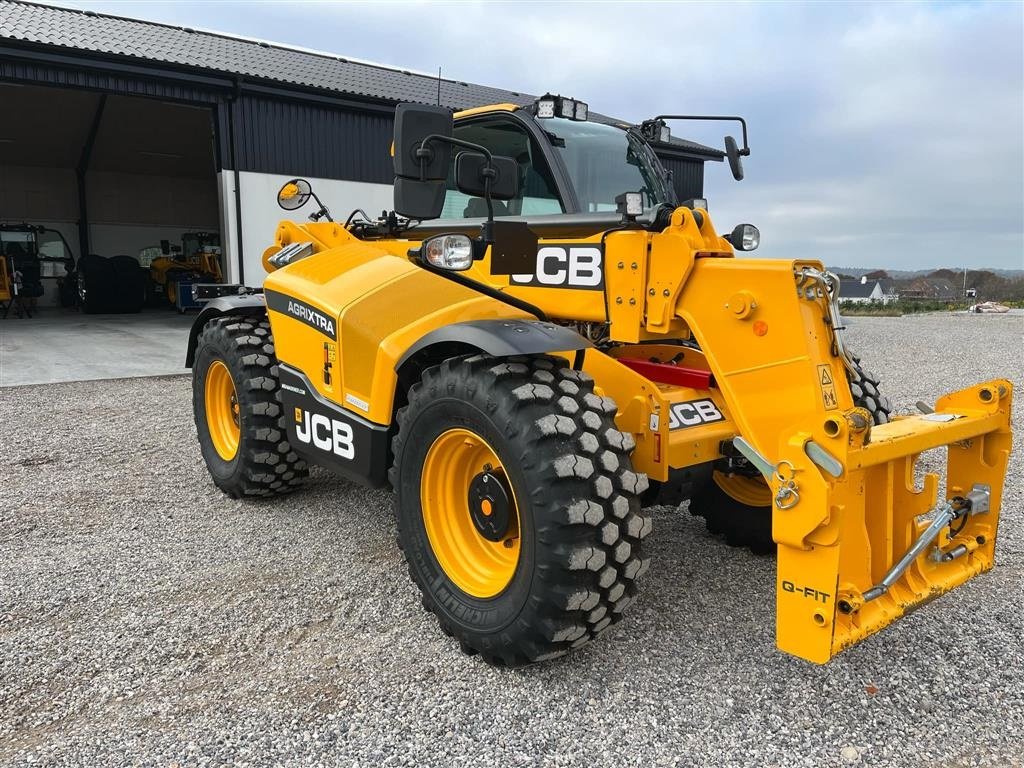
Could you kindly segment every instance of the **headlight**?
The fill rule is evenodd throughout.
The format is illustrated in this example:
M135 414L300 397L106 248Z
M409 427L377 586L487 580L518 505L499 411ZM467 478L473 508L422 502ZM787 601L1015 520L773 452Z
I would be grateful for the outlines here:
M741 224L736 226L728 238L733 247L741 251L752 251L758 248L760 241L760 234L758 228L751 224Z
M424 241L421 247L422 257L431 265L437 268L455 271L467 270L472 265L473 257L473 242L468 236L461 234L449 234L434 237Z

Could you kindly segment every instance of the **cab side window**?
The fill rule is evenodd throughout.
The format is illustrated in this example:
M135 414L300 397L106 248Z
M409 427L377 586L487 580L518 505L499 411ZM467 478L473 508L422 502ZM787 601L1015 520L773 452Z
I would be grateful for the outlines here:
M512 158L517 162L519 169L519 196L511 200L493 200L494 217L538 215L563 213L564 208L560 200L550 171L540 151L524 128L514 121L501 118L492 118L454 127L453 136L484 146L494 154ZM454 179L455 159L463 149L455 147L447 182L446 196L441 218L478 218L487 216L487 207L483 198L466 195L456 189Z

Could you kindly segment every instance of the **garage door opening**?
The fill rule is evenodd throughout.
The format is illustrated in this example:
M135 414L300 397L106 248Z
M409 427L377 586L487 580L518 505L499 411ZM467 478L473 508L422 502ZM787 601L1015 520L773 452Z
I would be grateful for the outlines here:
M202 250L210 269L223 273L224 266L220 248L220 210L214 150L214 123L211 109L152 99L0 82L0 94L5 116L0 128L0 255L24 258L26 250L39 249L39 267L24 261L22 304L37 317L75 318L84 308L92 312L117 312L120 322L134 322L130 315L144 309L148 315L163 313L172 316L173 291L166 290L167 257ZM76 306L85 295L86 307Z

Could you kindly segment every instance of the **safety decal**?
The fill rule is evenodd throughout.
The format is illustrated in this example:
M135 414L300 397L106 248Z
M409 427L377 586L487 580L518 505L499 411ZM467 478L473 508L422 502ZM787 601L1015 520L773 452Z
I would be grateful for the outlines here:
M818 381L826 411L838 409L838 403L833 375L831 368L828 364L818 365Z

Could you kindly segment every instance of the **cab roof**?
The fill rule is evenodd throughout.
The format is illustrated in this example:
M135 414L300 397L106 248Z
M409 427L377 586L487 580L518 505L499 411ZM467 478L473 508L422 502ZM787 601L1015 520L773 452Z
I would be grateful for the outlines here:
M667 145L661 144L656 147L656 151L662 151L675 149L682 153L699 155L708 160L722 160L726 154L722 151L683 139L679 139L673 136ZM513 112L528 105L506 102L474 107L457 111L454 115L455 119L484 114L502 112ZM590 121L625 129L632 127L629 123L590 111L588 119Z

